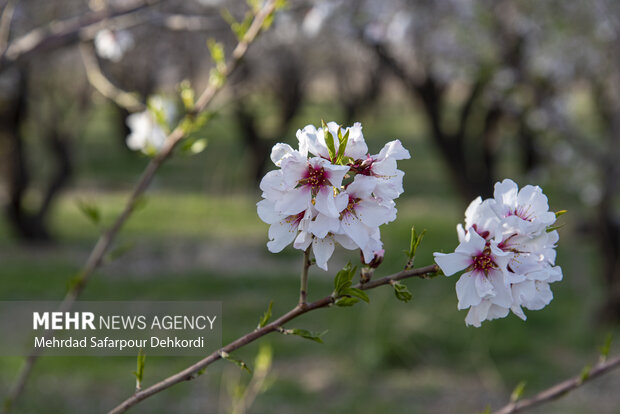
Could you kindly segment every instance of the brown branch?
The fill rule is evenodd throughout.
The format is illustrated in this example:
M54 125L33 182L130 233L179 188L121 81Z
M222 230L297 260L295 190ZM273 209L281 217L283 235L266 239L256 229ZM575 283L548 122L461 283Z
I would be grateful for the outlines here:
M538 405L546 403L556 399L575 389L580 387L587 382L593 379L609 372L616 368L620 367L620 355L604 362L601 362L592 368L586 376L580 375L561 382L541 392L530 398L511 403L494 412L494 414L511 414L526 410Z
M59 307L59 311L64 312L71 308L85 287L93 273L102 263L105 256L120 230L131 215L154 178L155 174L161 165L172 153L175 147L187 134L180 124L168 137L162 150L150 161L133 190L122 212L116 219L110 228L101 235L90 254L85 265L77 277L73 279L71 287ZM261 10L257 13L247 33L234 49L230 60L223 69L224 74L228 75L234 71L250 45L262 29L265 19L274 12L277 0L268 0ZM30 373L40 354L40 350L33 352L26 360L15 384L5 402L3 413L8 414L15 402L23 392ZM210 82L196 103L192 112L188 116L200 113L211 103L213 99L222 88L224 84Z
M132 94L119 88L112 83L102 72L92 48L85 43L81 43L79 49L89 83L100 93L105 97L113 101L119 106L126 109L130 112L142 111L146 109L144 104Z
M134 394L115 408L108 412L108 414L120 414L125 412L130 408L145 399L171 387L176 384L196 378L196 373L220 359L222 354L228 354L270 333L281 331L283 325L304 314L314 310L327 307L333 304L336 298L330 295L316 301L309 303L304 306L298 305L274 321L262 327L244 335L201 360L179 372L147 388ZM422 268L403 271L363 284L356 284L355 288L366 290L389 284L393 281L414 277L426 278L439 271L438 265L430 265Z
M141 0L124 7L94 12L81 16L58 21L54 21L44 26L34 29L28 33L10 42L0 57L0 72L15 63L41 50L49 50L82 40L92 39L98 30L108 25L112 19L121 18L141 11L163 0Z
M16 2L18 0L10 0L5 6L2 12L0 19L0 55L2 55L6 50L8 46L8 42L10 34L11 26L14 14Z

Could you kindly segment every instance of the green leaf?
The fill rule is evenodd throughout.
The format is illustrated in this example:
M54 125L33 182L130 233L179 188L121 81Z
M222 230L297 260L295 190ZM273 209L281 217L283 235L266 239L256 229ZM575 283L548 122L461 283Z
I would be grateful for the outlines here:
M491 408L490 404L487 404L487 405L484 410L478 413L479 414L491 414Z
M294 335L299 336L305 339L311 340L319 343L323 343L321 337L327 333L327 330L320 333L316 333L303 329L294 328L296 329L286 329L281 332L287 335Z
M559 225L555 226L551 226L547 227L546 232L549 233L559 229L563 227L565 225Z
M145 208L148 203L149 200L147 196L143 195L137 197L133 205L133 212L135 213Z
M522 381L516 386L511 394L510 401L514 403L515 402L519 400L522 396L525 389L526 383L527 385L526 381Z
M354 288L346 288L341 292L343 296L345 296L356 297L368 303L370 301L368 296L365 292L360 289Z
M250 373L251 375L252 371L250 368L244 361L237 359L233 357L228 353L224 351L220 351L220 353L219 353L221 357L222 358L233 363L239 367L240 369L244 369L245 370L249 373Z
M121 257L133 249L134 245L134 243L130 242L126 242L117 246L109 252L106 256L106 260L108 261L112 261L117 259Z
M589 379L590 375L591 367L591 365L587 364L582 370L580 374L579 380L581 384L582 383Z
M427 230L423 230L419 235L415 230L415 226L412 226L409 250L406 253L408 258L408 262L405 269L409 269L413 267L414 261L416 254L418 248Z
M567 213L567 210L562 210L555 212L556 219L557 218Z
M343 307L347 307L352 306L359 302L359 298L343 296L335 300L334 304L337 306Z
M611 332L607 334L605 342L600 348L599 346L601 360L604 361L606 360L609 354L613 337L612 333Z
M225 54L224 50L223 45L212 38L207 40L207 45L214 63L218 66L225 63Z
M349 288L352 284L352 280L357 270L357 267L353 267L349 261L346 266L338 272L334 280L334 291L333 296L337 298L343 295L342 290Z
M206 138L190 138L185 141L181 147L182 151L187 154L195 155L200 153L206 149L208 142Z
M334 138L324 120L321 120L324 137L329 154L330 158L330 161L334 162L337 159L336 154L335 143Z
M95 204L82 200L78 199L76 202L77 206L84 216L91 221L94 225L99 225L101 221L101 214L99 208Z
M397 299L404 302L409 302L413 297L412 295L406 286L399 282L395 281L391 283L394 288L394 293Z
M195 92L188 80L183 80L179 86L181 99L186 110L193 110L195 101Z
M273 301L270 301L268 308L263 315L259 322L258 327L258 328L262 328L267 324L270 319L272 315L272 311Z
M342 130L339 126L338 133L339 145L338 152L336 160L336 163L339 164L344 165L343 158L344 160L344 153L345 153L349 137L349 133L350 131L348 129L344 136L342 134Z
M145 363L146 356L142 348L139 351L137 358L137 370L133 372L136 378L136 389L140 391L143 378Z

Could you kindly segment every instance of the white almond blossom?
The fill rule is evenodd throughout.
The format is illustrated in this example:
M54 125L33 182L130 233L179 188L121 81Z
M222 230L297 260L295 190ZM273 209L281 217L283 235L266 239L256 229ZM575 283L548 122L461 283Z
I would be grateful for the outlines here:
M484 321L507 316L510 310L525 321L526 317L522 309L538 310L549 304L553 297L549 284L562 279L562 269L555 265L555 248L559 237L557 231L550 227L556 221L556 215L549 211L547 198L539 187L526 186L519 191L517 185L511 180L507 179L495 185L494 198L483 200L479 197L470 204L465 213L465 225L458 224L457 232L460 243L453 254L434 253L436 262L447 276L466 269L456 285L459 309L470 309L465 320L468 325L479 326Z
M398 140L388 143L378 155L370 156L363 136L361 124L357 123L347 128L342 128L330 121L321 129L310 124L297 132L299 151L284 143L277 144L272 148L271 159L280 169L268 172L260 183L263 200L257 204L259 217L270 225L268 249L276 253L292 242L295 249L305 250L311 247L318 267L326 270L337 243L346 249L360 249L367 264L383 253L379 227L396 219L395 199L402 193L402 181L404 174L396 168L396 161L410 157L409 153ZM335 153L330 153L326 140L333 141ZM341 143L347 146L339 153Z
M132 35L127 30L113 31L107 29L103 29L98 31L95 37L94 42L96 52L101 58L110 60L114 62L119 62L122 58L126 51L133 47L134 43Z
M140 151L148 155L153 155L159 152L163 148L168 134L169 126L173 124L177 114L176 107L172 101L158 96L149 98L148 107L145 111L135 113L128 116L126 122L130 130L130 134L126 138L127 145L131 150Z

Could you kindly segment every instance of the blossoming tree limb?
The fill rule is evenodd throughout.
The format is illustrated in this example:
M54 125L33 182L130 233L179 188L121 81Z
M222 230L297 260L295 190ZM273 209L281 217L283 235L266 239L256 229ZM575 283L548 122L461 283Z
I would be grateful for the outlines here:
M148 188L161 164L169 158L177 144L187 136L187 124L182 122L167 136L164 146L150 161L133 190L123 210L110 227L100 236L81 271L72 281L71 286L59 308L61 312L67 311L81 294L94 272L102 263L120 230L142 200L142 196ZM249 46L256 38L276 9L279 4L278 0L268 0L256 13L251 24L232 52L230 60L219 68L221 79L225 80L234 70L247 51ZM30 375L32 369L39 357L39 352L34 351L26 360L11 391L5 401L3 413L8 414L15 402L22 393ZM210 82L185 117L190 121L206 109L223 86L225 82Z

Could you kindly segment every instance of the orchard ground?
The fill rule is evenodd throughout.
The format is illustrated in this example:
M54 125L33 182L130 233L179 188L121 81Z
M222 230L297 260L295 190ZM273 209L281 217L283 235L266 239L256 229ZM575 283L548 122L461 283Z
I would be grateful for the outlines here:
M370 291L371 304L320 310L297 319L288 326L326 332L323 345L295 337L272 334L264 339L274 347L274 363L268 387L248 412L263 413L313 412L470 413L482 411L489 402L494 408L507 403L512 390L520 381L527 381L525 396L580 372L585 365L597 362L598 348L612 329L596 322L596 310L603 294L594 245L579 232L580 218L587 215L552 177L543 184L553 210L569 209L569 214L562 217L558 262L564 270L564 281L552 285L555 298L543 311L528 311L526 323L513 315L475 328L464 326L465 312L456 311L455 277L404 281L414 295L411 303L398 302L389 286ZM225 343L253 329L272 299L276 316L297 304L302 253L291 248L276 256L266 251L267 226L257 217L255 203L261 199L257 186L249 182L244 164L247 156L225 109L205 131L210 143L205 152L194 157L178 156L163 167L144 205L127 224L115 245L131 247L126 253L98 271L83 293L82 300L222 300ZM0 220L1 299L61 300L70 280L84 262L100 231L78 210L77 199L98 205L104 226L120 212L130 187L148 160L124 149L106 109L94 113L82 141L76 144L77 171L75 184L59 198L50 221L57 243L43 247L19 245L9 235L8 224ZM452 251L457 244L455 225L462 220L465 204L457 198L445 171L418 120L410 117L411 110L395 104L361 119L371 152L377 152L386 140L400 138L413 157L398 164L405 173L405 193L397 202L398 220L381 228L387 256L376 277L402 269L411 226L428 231L415 261L418 266L431 264L433 251ZM135 357L92 358L42 357L15 412L71 413L76 412L104 412L134 392ZM219 361L195 381L180 384L138 405L132 413L227 412L236 381L248 382L249 375L226 361ZM617 413L619 373L612 373L587 385L563 399L531 412L546 413ZM311 300L330 294L334 275L348 260L359 264L359 254L338 248L328 273L312 268L309 286ZM197 358L147 357L143 384L147 386L194 362ZM321 118L338 120L338 110L327 105L307 105L295 125L318 124ZM0 390L4 396L23 359L3 356L0 360ZM532 182L519 175L509 147L500 171L522 185ZM251 365L259 346L253 344L234 354ZM614 343L611 352L620 353L620 343ZM294 130L285 142L295 144ZM264 128L270 128L270 118L266 115Z

